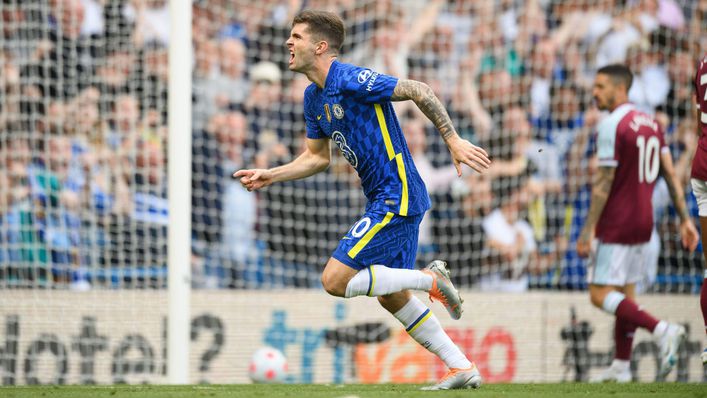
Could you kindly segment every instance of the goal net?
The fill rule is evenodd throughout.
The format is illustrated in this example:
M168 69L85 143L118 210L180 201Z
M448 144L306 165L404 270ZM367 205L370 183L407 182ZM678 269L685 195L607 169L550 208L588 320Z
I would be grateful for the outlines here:
M689 185L691 159L696 147L693 81L697 61L706 51L707 7L704 1L673 0L387 1L299 1L193 0L192 9L193 59L181 60L192 65L192 110L191 215L191 263L192 279L190 382L246 383L250 354L266 344L282 350L289 360L289 382L431 382L444 372L444 365L413 343L392 317L370 299L337 300L326 295L319 280L324 265L342 237L362 217L366 203L356 172L335 147L329 169L306 179L276 184L257 192L248 192L230 175L240 168L269 168L295 159L304 146L303 92L310 83L305 76L288 71L287 41L293 16L303 8L327 9L343 17L347 34L340 59L384 74L426 82L445 105L460 136L488 150L494 165L482 176L466 167L458 178L445 144L430 122L411 101L394 103L409 149L433 202L420 227L416 265L421 268L435 258L449 262L454 283L467 298L465 319L450 323L440 306L432 305L450 335L478 365L488 382L586 380L612 360L613 320L587 303L587 263L574 248L589 207L592 176L596 173L596 124L605 116L593 105L592 88L595 70L610 63L626 63L635 74L629 101L661 123L691 215L697 223L697 206ZM3 384L166 382L168 204L167 169L170 134L167 124L169 45L189 46L170 41L169 0L1 0L0 11L0 375ZM654 229L638 300L658 317L688 325L691 331L671 380L700 381L705 376L698 358L703 341L698 295L703 276L703 248L691 253L681 248L678 217L665 182L658 177L653 197ZM635 379L655 381L656 346L647 333L638 332L632 360Z

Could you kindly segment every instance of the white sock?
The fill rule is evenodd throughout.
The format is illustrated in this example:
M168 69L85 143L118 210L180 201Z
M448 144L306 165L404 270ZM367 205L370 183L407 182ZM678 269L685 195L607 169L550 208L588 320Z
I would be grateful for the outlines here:
M614 358L612 362L611 367L612 367L618 370L625 371L630 369L630 361L628 360L623 360Z
M433 277L419 270L399 269L389 268L382 265L373 265L365 269L360 271L348 282L345 294L346 298L364 295L373 296L379 296L402 291L403 290L419 290L428 291L432 288Z
M450 338L442 328L438 320L426 305L416 297L412 296L408 302L398 311L394 315L403 325L410 336L417 342L428 350L436 355L450 368L460 368L465 369L471 367L471 363L462 352L459 348Z
M656 326L652 333L655 338L660 338L667 330L667 328L669 324L665 321L660 320Z
M610 314L614 315L619 304L624 300L625 296L624 294L617 291L610 291L606 296L602 304L602 309L606 312Z

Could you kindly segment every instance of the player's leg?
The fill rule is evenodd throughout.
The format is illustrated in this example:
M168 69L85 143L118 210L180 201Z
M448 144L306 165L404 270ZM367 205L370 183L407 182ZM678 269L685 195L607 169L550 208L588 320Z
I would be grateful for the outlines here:
M705 332L707 335L707 228L707 182L698 179L692 178L691 181L693 192L697 201L699 214L701 232L702 248L703 254L705 258L705 267L700 296L700 304L705 328ZM707 348L705 348L701 356L703 364L707 364Z
M614 359L627 368L630 368L630 362L631 358L633 341L637 325L623 318L616 317L614 334L615 342L615 352ZM622 291L627 298L635 301L635 284L629 284L624 287Z
M431 298L437 299L443 304L454 319L458 319L462 314L461 298L451 282L445 262L435 260L424 270L414 270L414 257L416 252L418 230L422 215L404 217L396 216L390 213L369 212L354 225L340 242L326 266L322 276L322 282L326 291L333 295L347 298L364 295L379 296L407 290L419 290L429 292Z
M327 263L322 275L322 282L325 289L328 293L334 296L347 298L364 295L371 296L379 296L399 292L406 289L429 291L432 287L434 277L420 270L390 268L382 265L373 265L361 270L355 269L332 257Z
M707 248L707 228L707 216L702 216L701 214L700 219L701 234L703 255L705 256L705 267L703 281L700 296L700 302L705 328L705 332L707 335ZM701 357L703 364L707 364L707 348L705 348L701 355ZM702 213L702 208L700 208L700 213Z
M628 333L631 328L635 331L636 326L623 318L615 317L614 337L615 343L615 354L610 366L591 379L592 382L598 382L615 381L621 383L631 382L632 378L630 370L630 361L632 337L628 340ZM598 308L604 309L605 298L615 292L622 294L623 287L618 286L613 286L590 284L589 288L591 303Z
M650 331L657 340L661 350L661 358L660 373L663 377L667 375L677 361L677 349L686 335L684 327L659 320L643 309L633 299L635 282L643 276L641 269L637 265L643 262L643 252L647 244L635 245L621 245L600 243L597 248L596 259L590 274L590 284L589 288L591 300L594 305L608 313L616 316L617 321L622 329L629 329L634 325ZM623 285L628 286L629 297L624 292Z
M397 319L401 322L410 336L422 346L437 356L447 365L450 370L449 374L439 383L425 389L436 389L477 388L481 383L481 377L474 364L470 362L458 347L445 332L437 318L425 304L407 290L377 297L380 304Z

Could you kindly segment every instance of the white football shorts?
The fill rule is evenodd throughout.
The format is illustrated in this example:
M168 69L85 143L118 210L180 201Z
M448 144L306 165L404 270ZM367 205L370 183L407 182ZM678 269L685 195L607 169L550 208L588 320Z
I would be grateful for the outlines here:
M699 217L707 217L707 182L699 179L692 178L691 181L692 189L698 205L699 213Z
M650 242L629 245L627 244L605 243L595 241L595 248L589 261L588 276L588 283L592 284L601 285L623 286L630 284L634 284L644 279L651 265L648 256L651 250Z

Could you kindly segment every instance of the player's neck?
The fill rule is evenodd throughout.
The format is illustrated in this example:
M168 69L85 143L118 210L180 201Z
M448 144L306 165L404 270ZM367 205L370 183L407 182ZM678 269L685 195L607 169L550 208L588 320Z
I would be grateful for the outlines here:
M622 97L624 98L619 98L615 101L614 105L609 111L609 112L613 112L614 111L621 106L628 103L629 102L627 97Z
M317 61L312 69L305 73L307 77L310 81L314 83L320 88L324 88L328 74L332 64L337 58L336 57L332 57L328 59L322 59Z

